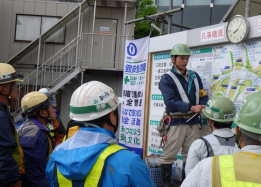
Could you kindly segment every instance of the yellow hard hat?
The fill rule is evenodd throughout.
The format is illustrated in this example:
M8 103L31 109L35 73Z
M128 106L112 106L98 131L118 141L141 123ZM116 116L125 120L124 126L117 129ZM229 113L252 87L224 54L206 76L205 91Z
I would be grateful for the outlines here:
M39 111L43 109L48 107L51 103L52 104L50 100L48 98L44 93L38 91L34 91L27 94L23 97L21 102L22 106L22 109L24 113L28 116L32 116L33 115Z
M23 78L23 75L21 74L17 74L14 68L9 64L4 63L0 63L0 84L4 84L6 83L19 81L22 82L24 81L18 78Z

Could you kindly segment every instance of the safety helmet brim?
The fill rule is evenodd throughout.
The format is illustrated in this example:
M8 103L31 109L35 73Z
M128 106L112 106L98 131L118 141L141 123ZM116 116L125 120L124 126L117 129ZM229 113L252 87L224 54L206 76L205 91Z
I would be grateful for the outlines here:
M233 122L233 118L229 119L217 119L209 116L209 115L206 111L206 109L203 109L202 112L206 117L213 120L213 121L222 122Z

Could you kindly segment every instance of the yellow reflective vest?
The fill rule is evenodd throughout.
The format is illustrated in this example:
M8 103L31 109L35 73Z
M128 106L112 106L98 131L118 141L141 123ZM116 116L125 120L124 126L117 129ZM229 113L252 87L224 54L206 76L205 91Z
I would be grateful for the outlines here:
M17 144L17 148L16 146L14 153L12 155L16 162L19 168L19 172L20 174L24 174L25 172L24 159L23 161L24 155L22 149L20 146L19 141L18 134L15 127L13 120L13 119L10 115L4 108L0 107L0 109L4 111L8 115L13 126L15 132L14 137L14 138Z
M260 172L261 164L261 155L259 154L248 152L239 152L233 155L215 156L213 157L212 166L212 187L261 187L261 176Z
M100 180L101 176L105 162L106 158L120 150L125 149L127 148L125 148L116 144L111 144L102 152L96 161L87 177L86 177L84 185L84 187L94 187L98 186L99 182L103 182L101 181ZM60 173L58 167L57 170L57 178L59 185L59 187L72 187L72 181L66 178Z

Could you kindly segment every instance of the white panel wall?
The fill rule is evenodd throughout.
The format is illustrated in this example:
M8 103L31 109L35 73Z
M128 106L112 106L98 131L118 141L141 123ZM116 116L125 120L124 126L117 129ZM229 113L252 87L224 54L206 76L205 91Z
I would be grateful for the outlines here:
M170 51L171 49L175 44L182 43L186 44L187 42L187 31L183 31L183 32L174 33L166 35L155 37L151 38L150 41L149 52L152 53L166 51Z

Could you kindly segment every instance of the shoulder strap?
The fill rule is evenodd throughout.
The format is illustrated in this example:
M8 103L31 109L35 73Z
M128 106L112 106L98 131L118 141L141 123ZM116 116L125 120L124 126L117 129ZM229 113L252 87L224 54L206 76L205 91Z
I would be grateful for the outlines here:
M184 89L181 84L177 77L176 76L172 71L167 72L167 74L172 78L176 85L180 95L183 101L183 102L188 103L190 103L186 93L185 93Z
M211 157L214 156L213 150L209 142L203 137L199 138L202 139L204 142L207 148L207 157Z
M42 133L43 131L46 136L48 140L48 151L47 160L49 160L50 156L50 155L53 151L53 146L50 138L47 133L43 130L42 129Z

